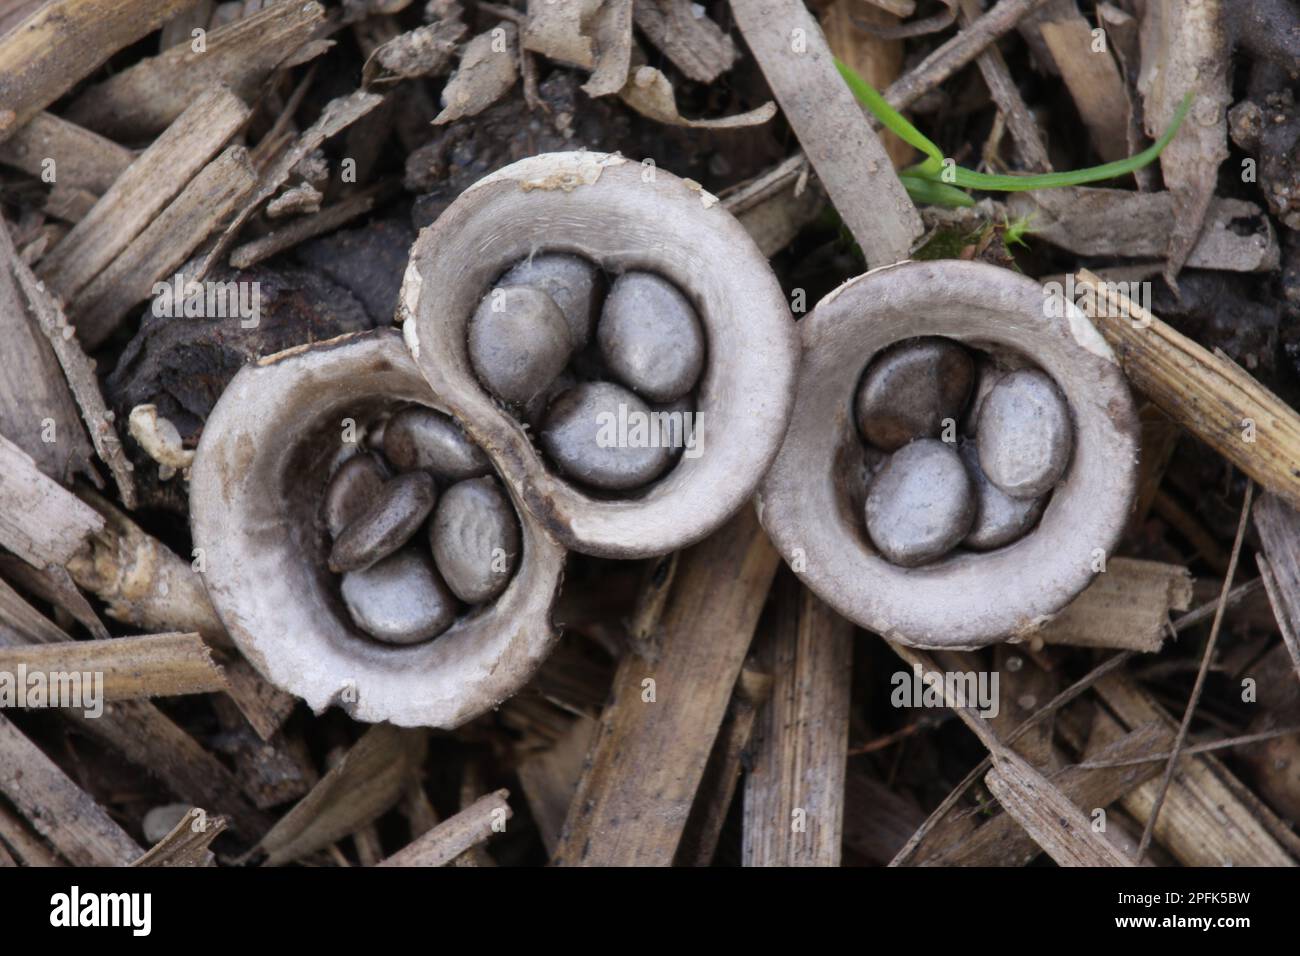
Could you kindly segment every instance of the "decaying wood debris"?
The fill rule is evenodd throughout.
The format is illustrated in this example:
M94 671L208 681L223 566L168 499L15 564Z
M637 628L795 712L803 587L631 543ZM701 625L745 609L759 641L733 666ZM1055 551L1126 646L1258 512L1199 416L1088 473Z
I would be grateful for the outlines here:
M0 13L0 867L656 865L837 866L1295 866L1300 860L1300 38L1294 4L1162 0L274 0L26 0ZM678 553L619 563L571 554L553 616L563 637L527 686L493 711L446 732L357 723L336 707L315 715L241 656L203 585L207 556L190 536L190 469L212 407L241 366L295 347L394 324L411 242L477 180L527 156L582 150L620 155L646 184L662 169L685 179L707 209L736 216L768 261L797 321L850 277L909 258L981 260L1044 282L1044 308L1070 295L1108 344L1141 409L1137 501L1115 553L1099 554L1096 580L1056 618L982 651L917 651L856 628L813 594L798 567L785 568L748 503L712 536ZM1008 194L971 188L969 207L945 210L899 175L926 158L917 139L858 104L835 61L861 74L956 166L991 174L1064 172L1122 159L1152 145L1190 94L1189 116L1159 160L1119 178Z

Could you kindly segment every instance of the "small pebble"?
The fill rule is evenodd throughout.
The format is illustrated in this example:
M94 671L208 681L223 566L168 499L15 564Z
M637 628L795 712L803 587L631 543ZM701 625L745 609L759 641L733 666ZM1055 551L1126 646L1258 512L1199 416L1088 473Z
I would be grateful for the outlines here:
M322 514L327 528L332 538L336 537L359 517L375 498L388 478L384 468L372 455L362 453L353 456L341 464L335 471L326 488L323 501Z
M520 556L520 530L513 507L493 478L478 478L457 483L442 493L429 529L429 540L435 563L444 580L455 595L467 604L478 604L495 598L507 587Z
M1039 519L1046 503L1046 498L1024 499L1011 498L987 480L979 464L977 445L969 441L962 444L959 452L973 483L976 502L976 516L973 526L961 543L967 547L979 551L991 550L1007 544L1023 536Z
M488 390L503 401L523 405L544 391L566 366L573 350L569 328L559 307L545 292L526 287L498 288L484 297L469 324L468 347L471 363L480 380Z
M704 333L694 309L684 295L670 282L650 272L628 272L616 280L606 301L597 329L597 339L601 354L613 377L649 401L663 403L678 400L694 387L703 368L705 352Z
M436 572L430 557L421 549L413 547L403 549L366 569L350 571L343 576L341 588L343 598L355 624L376 639L390 644L407 645L425 641L445 631L453 622L457 613L456 599Z
M918 438L938 438L945 419L959 420L970 393L974 377L974 362L969 351L953 340L931 337L908 340L890 346L871 362L862 378L855 400L855 412L859 429L868 442L885 451L893 451Z
M426 407L410 407L394 414L385 427L383 450L389 461L400 472L424 470L445 481L458 481L491 473L492 467L484 452L468 438L456 422L448 416Z
M941 557L961 542L971 527L975 514L975 498L971 481L957 453L951 445L932 439L921 439L911 443L895 453L877 474L868 492L865 511L867 529L873 543L886 558L898 566L915 567Z
M1037 369L1021 369L1004 375L989 392L981 406L977 428L979 460L984 473L993 484L1014 498L1034 498L1042 496L1060 480L1069 462L1073 442L1072 425L1064 397L1049 376Z
M329 558L329 568L336 573L364 569L395 552L415 534L435 504L437 493L433 479L426 472L419 471L401 475L385 483L365 510L338 535Z
M538 254L516 265L505 274L497 284L501 287L529 286L547 293L561 310L567 323L575 351L584 348L589 342L598 304L599 271L595 264L579 256L560 253Z
M649 407L634 394L613 383L592 382L579 385L560 396L550 407L541 436L541 445L565 474L592 487L616 491L638 488L657 478L671 462L671 449L663 447L662 435L650 434ZM626 436L618 435L620 417L627 422ZM622 417L619 405L624 406Z

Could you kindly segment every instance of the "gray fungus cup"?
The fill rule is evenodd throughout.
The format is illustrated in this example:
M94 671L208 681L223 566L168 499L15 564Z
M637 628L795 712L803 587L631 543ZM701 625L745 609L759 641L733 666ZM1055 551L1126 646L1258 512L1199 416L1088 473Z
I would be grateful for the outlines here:
M696 184L614 154L571 152L539 155L507 166L472 185L416 239L398 305L406 341L419 367L476 444L486 452L523 507L567 548L600 557L642 558L682 548L707 536L750 499L781 445L794 400L798 353L797 333L784 295L763 254L736 219ZM554 307L528 305L541 318L528 350L513 347L492 329L512 322L511 296L523 287L547 296Z
M336 704L358 720L450 729L488 711L520 689L558 639L551 616L566 558L562 545L491 472L501 470L490 449L479 451L452 422L436 377L426 381L396 330L384 329L288 350L240 370L206 421L191 472L191 526L210 600L242 653L275 685L302 698L317 712ZM385 466L375 446L392 449Z
M846 618L866 629L914 647L963 649L1027 637L1069 604L1105 565L1129 518L1135 494L1139 447L1137 418L1128 385L1108 344L1073 303L1049 302L1040 284L1026 277L988 264L949 260L899 263L850 280L824 298L799 325L803 349L795 408L783 446L758 491L759 517L779 551L808 587Z

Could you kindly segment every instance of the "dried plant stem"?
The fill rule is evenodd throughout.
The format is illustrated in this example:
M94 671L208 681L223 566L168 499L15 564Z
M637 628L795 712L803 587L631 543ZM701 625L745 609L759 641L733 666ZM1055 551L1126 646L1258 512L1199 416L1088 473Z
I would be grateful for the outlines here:
M1134 387L1144 393L1167 414L1260 484L1295 508L1300 506L1300 415L1233 362L1189 339L1086 269L1077 273L1077 287L1081 292L1089 317L1108 342Z
M1135 652L1123 651L1108 659L1060 693L1006 736L1005 744L1010 746L1056 711L1079 696L1097 682L1123 665ZM992 765L991 757L986 756L950 793L941 803L890 862L890 867L905 865L923 840L958 802L969 787L980 778Z
M1219 602L1194 686L1176 736L1173 748L1159 786L1154 805L1148 818L1134 859L1139 863L1147 851L1193 716L1200 698L1221 627L1226 605L1226 600L1234 579L1249 517L1254 488L1254 481L1248 481L1238 526Z
M1019 21L1045 4L1048 0L1003 0L984 15L976 19L929 55L918 65L891 85L884 93L884 97L894 108L901 111L914 103L922 96L973 60L999 37L1013 29Z
M1190 756L1248 745L1276 738L1300 734L1300 726L1290 726L1252 734L1238 736L1184 747L1178 756ZM1076 766L1082 769L1101 769L1128 766L1173 759L1176 755L1171 751L1162 753L1150 754L1123 760L1092 760L1080 762Z

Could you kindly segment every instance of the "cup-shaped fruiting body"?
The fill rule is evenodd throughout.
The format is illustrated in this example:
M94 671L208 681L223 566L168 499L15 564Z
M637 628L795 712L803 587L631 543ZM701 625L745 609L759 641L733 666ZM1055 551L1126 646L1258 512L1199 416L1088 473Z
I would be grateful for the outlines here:
M987 264L958 261L906 262L854 278L826 296L800 325L803 348L796 405L784 445L759 490L759 515L778 549L807 585L840 613L864 628L913 646L967 648L1027 636L1061 610L1094 578L1124 529L1133 501L1137 474L1138 426L1130 391L1111 350L1074 304L1050 299L1035 281ZM903 566L880 553L867 532L864 479L876 481L887 467L873 464L880 452L862 446L855 409L864 368L897 342L931 336L953 340L1008 367L1033 366L1053 382L1067 406L1072 425L1072 451L1036 525L1011 543L980 553L962 545L924 566ZM949 437L956 453L961 430L952 427Z
M779 448L793 402L799 344L789 308L768 263L740 224L709 193L660 169L606 154L577 152L540 155L510 165L468 188L415 243L402 294L405 334L416 360L473 440L491 456L505 482L565 545L580 552L614 558L646 557L686 546L713 531L750 498ZM691 411L675 415L655 407L660 400L646 393L600 421L607 429L599 448L662 436L666 424L679 441L661 473L647 466L648 484L617 490L566 472L542 445L548 412L565 394L552 392L547 409L521 410L489 388L475 370L468 345L472 318L493 291L524 262L546 255L572 255L595 265L610 286L605 306L621 276L643 272L671 286L690 306L682 325L703 368L686 363L662 383L649 380L656 369L628 361L630 396L644 382L654 394L674 396L683 382L691 382ZM615 358L632 359L641 329L614 321L608 334ZM572 357L580 383L584 364L598 348L598 328L587 350ZM643 403L662 416L642 422Z
M421 374L395 330L377 330L283 352L240 371L223 394L205 425L191 475L191 522L204 580L217 612L241 650L272 683L303 698L317 713L334 703L360 720L450 729L493 708L526 682L557 640L551 614L566 554L551 534L507 491L519 547L507 549L511 575L503 590L468 613L438 576L424 531L365 569L338 576L327 565L334 543L330 523L350 527L367 513L330 481L350 440L364 456L368 422L392 424L404 410L419 407L448 412L440 393ZM368 466L356 465L355 495L374 498L386 487ZM393 479L424 487L424 471Z

